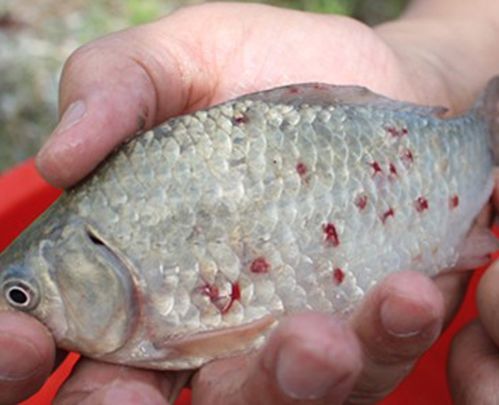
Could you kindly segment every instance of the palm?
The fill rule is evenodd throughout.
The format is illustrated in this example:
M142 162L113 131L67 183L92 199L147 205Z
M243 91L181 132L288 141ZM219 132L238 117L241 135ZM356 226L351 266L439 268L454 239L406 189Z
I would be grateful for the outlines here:
M203 14L189 15L194 30L177 39L184 41L193 35L201 40L194 49L195 57L204 61L207 66L211 66L211 82L199 83L198 94L192 97L191 109L222 101L245 93L287 84L313 81L340 84L356 84L363 85L379 93L407 100L424 102L424 96L418 93L394 52L373 29L353 19L345 17L298 13L261 6L223 6L218 14L209 9L216 17L210 18ZM173 16L174 21L181 25L185 14L181 13ZM202 35L211 29L211 36ZM219 28L213 33L213 27Z

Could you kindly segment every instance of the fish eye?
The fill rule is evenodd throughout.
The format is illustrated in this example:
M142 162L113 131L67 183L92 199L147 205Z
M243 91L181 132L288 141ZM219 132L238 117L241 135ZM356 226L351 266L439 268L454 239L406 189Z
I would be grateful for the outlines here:
M37 305L38 301L38 295L34 288L23 280L13 280L4 283L3 288L5 298L10 305L15 308L22 310L28 310L32 309Z

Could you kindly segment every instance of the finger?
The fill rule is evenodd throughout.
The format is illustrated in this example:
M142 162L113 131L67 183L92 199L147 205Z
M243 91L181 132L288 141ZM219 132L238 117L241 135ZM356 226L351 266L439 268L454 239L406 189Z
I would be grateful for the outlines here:
M449 384L454 403L457 405L462 404L477 404L486 405L499 403L499 392L497 389L499 382L499 352L497 347L494 343L488 336L478 320L466 326L454 339L451 348L448 367Z
M144 128L149 128L171 116L180 113L209 95L212 83L208 69L202 67L201 57L197 51L195 44L181 44L174 33L183 31L179 29L176 17L171 17L168 24L158 22L116 33L91 43L77 50L69 59L64 68L60 86L60 109L62 115L59 123L37 157L37 165L43 176L50 182L59 187L66 187L74 183L92 170L114 147Z
M483 326L492 340L499 346L499 314L497 310L499 303L499 261L496 261L489 267L480 280L477 290L477 306Z
M353 328L359 338L364 354L364 367L361 375L354 388L351 398L353 402L375 401L386 396L410 370L415 362L431 345L439 335L443 323L444 311L442 295L432 281L419 273L411 272L401 272L390 275L367 297L352 319Z
M283 321L272 335L262 351L255 356L245 356L211 363L203 367L193 379L193 404L223 403L228 404L296 404L306 400L309 405L322 404L334 405L343 403L361 370L361 353L356 337L345 323L324 314L308 313L293 316Z
M39 169L44 177L55 185L63 187L73 184L87 174L117 145L140 129L150 127L173 115L203 107L252 91L288 84L314 80L342 84L359 83L391 96L402 95L406 98L417 100L415 86L407 82L393 51L366 26L354 20L338 17L298 12L260 5L224 4L209 4L180 10L160 21L111 35L87 45L75 52L65 66L61 83L60 100L61 121L37 159ZM383 76L391 80L380 80L379 72L363 63L367 55L374 60L373 65L383 65ZM329 63L309 64L309 59L329 57ZM344 46L344 37L356 43L355 49ZM335 39L334 46L319 40L325 36ZM309 51L299 53L293 52L300 47ZM279 43L267 39L279 37ZM313 47L308 46L312 40L318 45Z
M135 404L166 404L171 387L171 374L163 373L108 364L88 359L83 359L78 363L70 377L61 388L55 400L55 404L59 405L70 404L92 404L111 405L118 404L122 405Z
M470 271L458 271L452 272L442 273L433 279L436 285L442 294L444 302L444 313L445 311L443 327L444 328L451 322L461 305L464 296L467 290L469 281L471 278L473 273Z
M494 189L492 195L492 203L496 211L497 210L499 209L499 168L495 167L493 172L494 178Z
M55 349L54 343L47 329L33 318L21 313L3 312L0 316L0 404L16 403L34 394L42 385L50 373L54 365Z

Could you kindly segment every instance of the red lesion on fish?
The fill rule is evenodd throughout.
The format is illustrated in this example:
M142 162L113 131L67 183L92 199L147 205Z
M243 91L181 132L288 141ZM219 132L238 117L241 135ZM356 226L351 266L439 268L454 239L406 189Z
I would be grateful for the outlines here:
M214 285L206 283L206 284L201 287L200 288L200 293L203 295L207 296L210 300L211 302L215 302L220 299L220 295L218 287Z
M233 282L235 283L231 283L231 291L230 295L220 294L220 291L218 287L212 284L207 283L200 288L200 293L208 297L213 305L223 314L227 313L230 309L235 301L240 300L241 297L240 286L238 282Z
M270 268L270 263L264 258L266 257L259 257L255 259L251 263L250 267L250 271L257 274L261 274L266 273L268 272Z
M333 271L333 280L336 285L339 285L344 281L345 275L344 271L340 268L335 268Z
M422 212L428 209L429 208L429 204L427 199L425 197L421 196L417 198L414 204L416 209L418 212Z
M242 113L237 113L233 118L233 123L237 125L246 124L249 122L249 118L247 115Z
M354 203L360 209L358 210L363 210L366 208L368 201L368 196L363 194L357 196Z
M402 152L401 157L402 161L404 162L406 166L407 166L411 165L414 161L414 157L412 152L410 149L406 149Z
M381 215L381 220L384 225L389 217L394 217L395 213L392 207L391 207Z
M229 301L225 307L221 309L221 314L226 314L231 308L234 302L240 300L241 297L240 286L238 282L235 282L231 284L231 293L229 297Z
M373 176L379 173L380 174L382 174L382 169L379 163L380 162L375 161L371 163L370 164L370 165L373 170Z
M385 130L392 136L396 138L400 138L409 134L408 129L405 127L399 128L391 126L389 127L385 127Z
M397 177L398 175L397 169L394 163L390 163L389 166L389 171L392 176Z
M298 162L296 166L296 170L298 174L302 177L306 175L308 172L308 167L302 162Z
M456 194L454 194L454 195L450 197L449 202L449 207L450 209L454 209L458 207L459 205L459 196Z
M335 247L339 246L340 242L338 234L335 225L331 223L327 223L322 226L323 231L325 235L325 242Z

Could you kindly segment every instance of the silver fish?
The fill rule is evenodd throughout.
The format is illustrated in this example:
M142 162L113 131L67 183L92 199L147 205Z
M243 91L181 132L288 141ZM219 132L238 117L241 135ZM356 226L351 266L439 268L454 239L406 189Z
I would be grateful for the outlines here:
M213 359L246 352L261 346L269 332L285 314L309 309L348 316L370 288L389 273L411 268L432 276L445 269L469 267L482 262L485 255L497 248L497 242L486 229L473 228L474 220L491 195L494 169L498 126L499 77L494 79L469 114L445 119L445 110L391 100L360 87L305 84L284 87L245 96L193 114L174 118L120 147L87 179L66 193L0 255L0 307L27 312L48 326L59 346L104 361L154 369L193 369Z

